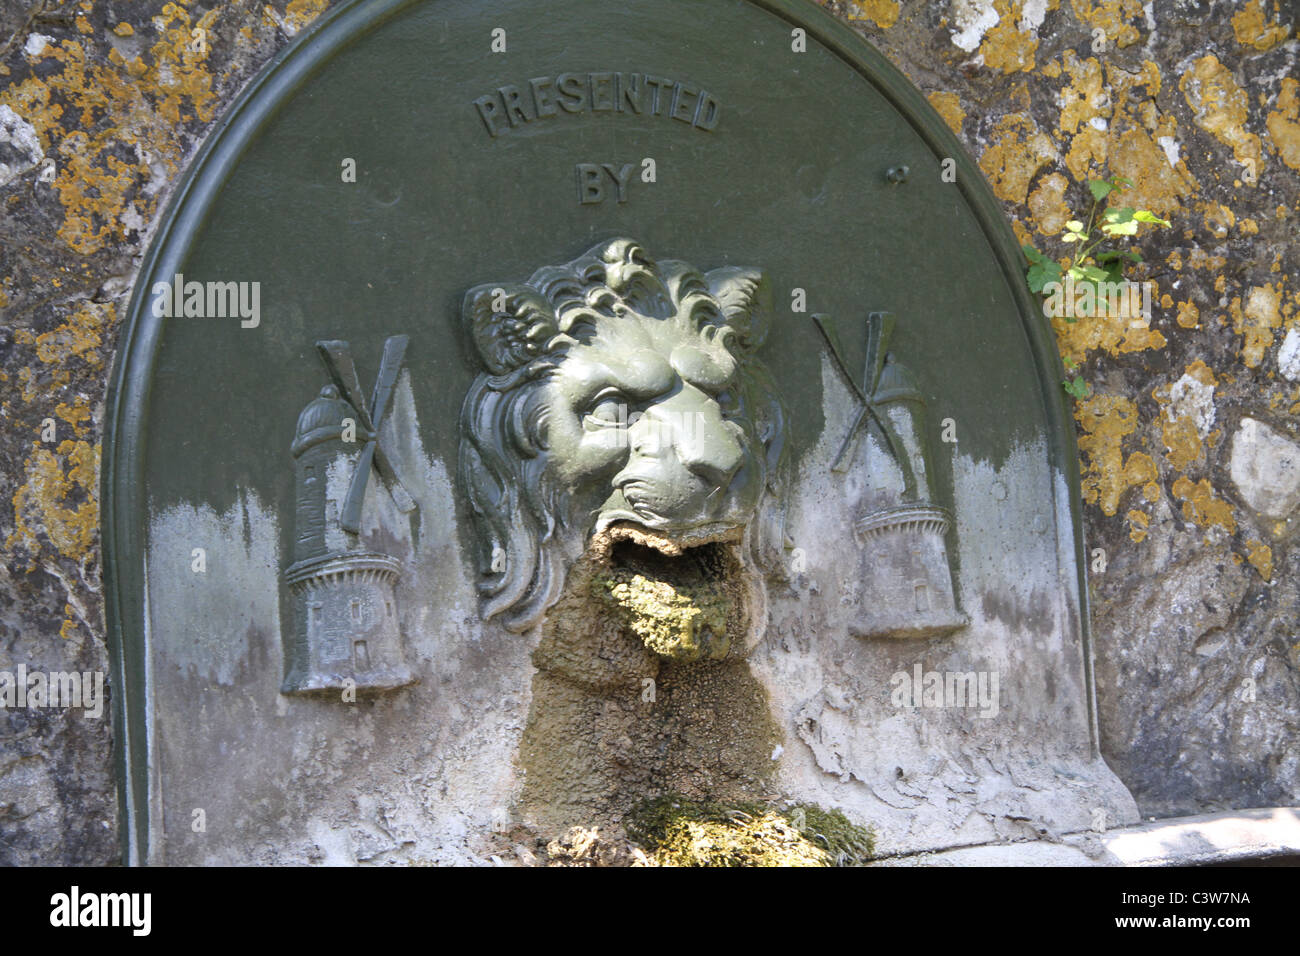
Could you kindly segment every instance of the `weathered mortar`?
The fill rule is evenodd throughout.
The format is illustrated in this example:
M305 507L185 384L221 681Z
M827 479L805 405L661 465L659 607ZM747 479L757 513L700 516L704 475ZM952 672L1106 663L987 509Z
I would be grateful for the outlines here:
M1300 253L1294 241L1300 208L1300 94L1296 15L1274 0L1221 5L1127 0L868 0L822 5L859 30L914 80L978 159L1022 239L1057 257L1069 251L1057 239L1066 221L1086 211L1089 175L1121 175L1135 182L1121 200L1170 218L1174 228L1138 237L1146 262L1131 274L1158 284L1151 320L1056 320L1062 354L1078 363L1093 392L1076 406L1089 547L1094 551L1094 627L1103 751L1148 815L1300 801L1300 666L1297 520L1252 509L1261 499L1249 475L1277 472L1276 458L1232 469L1233 449L1245 418L1263 423L1284 440L1300 438ZM104 391L122 309L152 225L192 152L240 88L280 47L329 5L323 0L219 4L46 2L8 3L0 14L0 402L0 489L9 507L0 512L3 668L108 670L100 599L98 469ZM0 862L105 864L118 857L109 722L62 711L5 712L0 751ZM54 421L54 441L41 440L45 421Z

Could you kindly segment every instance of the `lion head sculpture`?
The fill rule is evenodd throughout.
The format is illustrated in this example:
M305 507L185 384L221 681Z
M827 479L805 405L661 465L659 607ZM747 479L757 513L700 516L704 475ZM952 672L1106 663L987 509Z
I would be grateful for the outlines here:
M461 316L483 368L466 395L460 421L459 478L476 522L484 618L501 615L508 630L530 628L559 597L567 564L581 554L590 535L615 527L641 528L663 541L686 543L742 537L775 483L785 415L768 373L755 356L770 323L770 293L764 274L752 268L724 267L703 274L681 260L655 261L632 239L616 239L602 243L568 264L541 268L525 283L480 284L466 293Z

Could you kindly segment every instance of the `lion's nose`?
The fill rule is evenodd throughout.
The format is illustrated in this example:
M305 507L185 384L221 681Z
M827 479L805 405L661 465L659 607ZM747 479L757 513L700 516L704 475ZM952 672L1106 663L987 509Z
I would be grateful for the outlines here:
M672 478L671 471L680 468L694 478L694 483L706 485L709 491L728 488L744 460L744 447L739 427L724 419L716 402L708 395L687 385L671 398L650 408L628 430L630 456L627 471L643 475L647 469L656 470L661 480Z

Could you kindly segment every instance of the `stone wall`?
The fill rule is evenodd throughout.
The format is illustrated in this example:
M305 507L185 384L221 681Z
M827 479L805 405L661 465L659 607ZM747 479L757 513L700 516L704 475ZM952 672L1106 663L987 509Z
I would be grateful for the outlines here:
M1066 221L1087 214L1089 176L1118 175L1134 181L1122 202L1150 209L1173 223L1136 238L1145 260L1131 275L1158 285L1151 318L1055 320L1062 354L1076 364L1090 391L1075 403L1092 573L1093 624L1103 752L1148 816L1300 802L1300 593L1295 515L1300 499L1300 250L1293 240L1300 211L1300 92L1296 10L1275 0L1233 3L1119 0L868 0L823 5L874 43L921 88L979 161L1021 239L1056 257L1070 252L1059 240ZM329 4L323 0L162 3L152 0L7 0L0 12L0 437L0 648L0 669L108 671L100 595L98 473L106 381L133 276L163 204L194 151L245 82ZM109 721L70 710L5 710L0 728L0 863L112 863L119 857Z

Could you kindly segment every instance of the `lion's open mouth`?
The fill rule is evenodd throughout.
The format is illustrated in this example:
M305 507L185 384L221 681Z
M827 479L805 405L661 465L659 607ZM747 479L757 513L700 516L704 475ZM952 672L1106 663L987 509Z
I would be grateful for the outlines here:
M735 550L738 531L727 532L710 540L674 540L627 523L608 529L607 572L597 577L597 589L615 608L625 627L637 635L653 653L663 658L684 663L725 658L744 615L740 593L741 564Z

